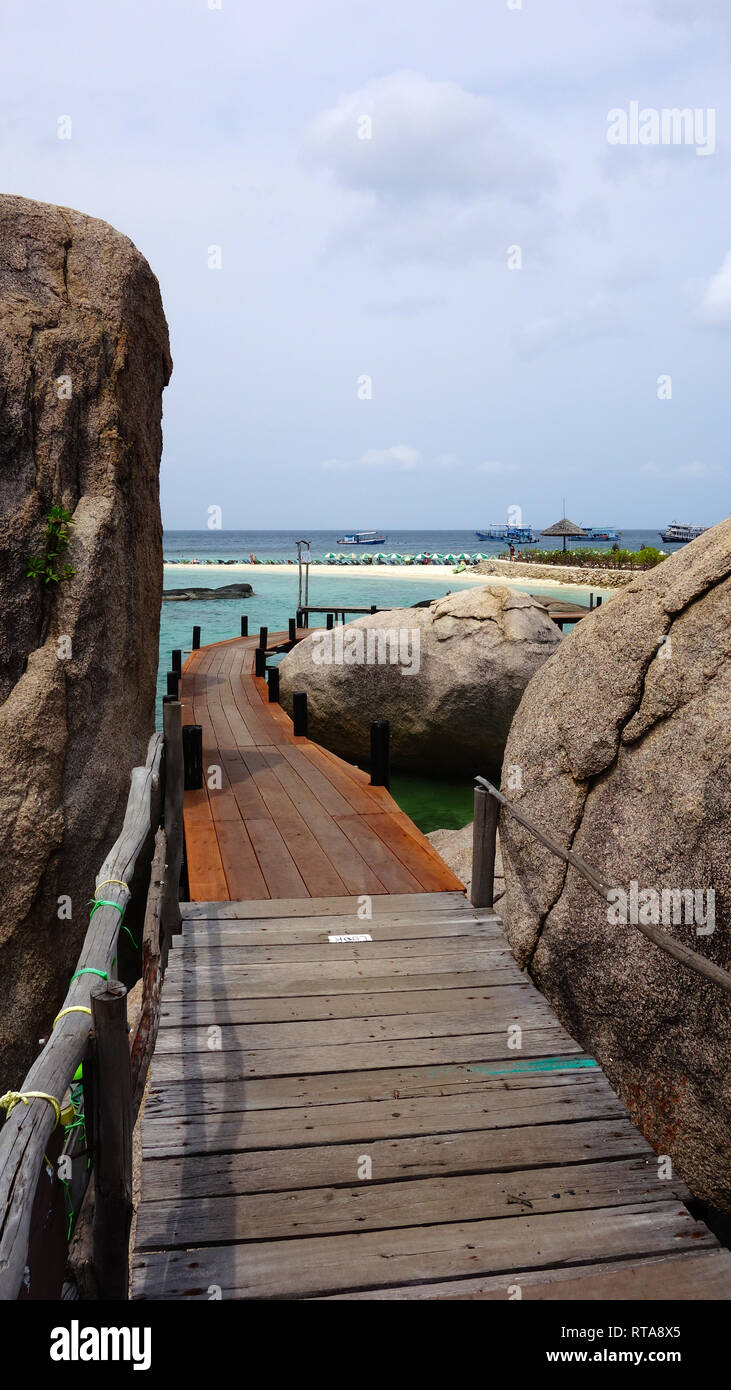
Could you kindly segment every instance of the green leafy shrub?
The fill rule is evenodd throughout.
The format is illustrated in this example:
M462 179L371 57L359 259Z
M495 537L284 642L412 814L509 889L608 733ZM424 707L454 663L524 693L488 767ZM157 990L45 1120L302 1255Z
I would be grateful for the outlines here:
M74 524L71 514L60 506L53 506L48 513L45 536L45 547L42 555L32 557L29 561L28 577L41 579L45 584L58 583L71 577L77 572L68 564L61 564L62 557L69 548L70 536L69 527Z
M570 550L559 550L549 551L536 549L525 555L523 560L546 565L560 565L584 568L596 568L642 570L650 569L667 557L655 547L644 547L638 551L624 549L600 551L577 547Z

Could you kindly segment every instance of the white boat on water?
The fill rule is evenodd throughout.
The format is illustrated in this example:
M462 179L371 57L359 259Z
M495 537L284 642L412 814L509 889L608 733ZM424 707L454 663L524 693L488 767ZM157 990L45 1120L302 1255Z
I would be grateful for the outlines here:
M347 534L337 540L338 545L366 545L381 544L385 542L385 536L375 531L360 531Z
M666 543L686 543L692 541L709 529L708 527L688 525L673 522L664 530L659 532L662 541Z

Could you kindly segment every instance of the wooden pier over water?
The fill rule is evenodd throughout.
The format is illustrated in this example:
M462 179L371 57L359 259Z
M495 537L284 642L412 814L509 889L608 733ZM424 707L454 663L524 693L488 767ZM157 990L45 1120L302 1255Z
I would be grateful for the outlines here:
M637 1299L729 1297L731 1257L683 1203L691 1198L679 1180L659 1178L657 1157L631 1122L595 1061L567 1034L508 949L498 915L471 907L459 882L383 788L371 786L366 775L299 735L254 670L255 638L243 638L194 651L185 666L180 691L185 721L203 726L204 788L185 794L184 819L190 894L164 979L160 1026L142 1127L143 1161L132 1291L139 1298L556 1298Z

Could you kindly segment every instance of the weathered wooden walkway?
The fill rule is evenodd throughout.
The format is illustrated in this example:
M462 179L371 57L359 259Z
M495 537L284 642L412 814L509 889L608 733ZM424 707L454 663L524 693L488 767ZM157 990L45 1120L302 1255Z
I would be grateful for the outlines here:
M183 905L184 929L171 954L163 991L162 1016L143 1124L142 1198L138 1212L133 1295L145 1298L557 1298L729 1298L731 1257L688 1211L683 1183L659 1176L658 1159L632 1123L596 1063L568 1035L510 954L497 916L473 909L430 847L381 790L306 740L293 739L288 719L278 707L266 705L248 670L252 644L238 642L201 650L187 665L182 697L204 729L204 766L218 761L227 771L221 793L187 794L186 834L196 900ZM364 916L363 894L370 895L371 917Z

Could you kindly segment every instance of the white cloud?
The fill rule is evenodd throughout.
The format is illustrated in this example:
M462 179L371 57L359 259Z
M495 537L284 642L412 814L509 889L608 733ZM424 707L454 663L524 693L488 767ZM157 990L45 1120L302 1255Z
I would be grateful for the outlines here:
M698 321L707 326L731 327L731 251L726 254L719 270L710 280L707 285L696 315Z
M639 471L644 476L668 480L705 480L719 477L724 472L718 464L710 464L696 460L691 462L674 466L662 466L652 462L642 465Z
M329 168L340 185L385 200L401 203L444 197L461 201L503 194L514 200L533 203L543 190L554 183L554 163L512 134L502 123L492 103L451 81L431 81L419 73L406 70L370 82L341 98L335 107L320 114L309 127L304 144L304 154L309 163Z
M483 474L493 476L503 475L515 472L515 466L498 461L485 461L477 466L476 472Z
M356 460L331 459L323 461L321 466L325 469L346 471L364 468L382 468L387 467L400 471L413 471L421 461L421 452L407 445L399 444L383 449L371 449L364 451Z

